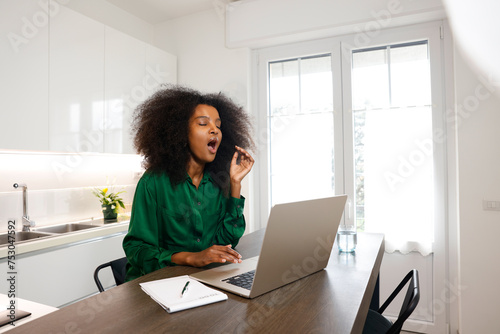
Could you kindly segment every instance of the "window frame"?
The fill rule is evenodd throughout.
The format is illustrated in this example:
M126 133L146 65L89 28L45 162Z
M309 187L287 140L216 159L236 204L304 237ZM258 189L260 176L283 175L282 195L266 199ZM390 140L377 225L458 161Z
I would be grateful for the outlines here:
M255 229L265 228L270 210L270 174L269 129L267 115L269 104L269 89L267 79L264 83L258 78L269 78L268 64L272 62L292 58L316 56L322 54L331 54L332 70L334 134L334 152L340 152L344 149L342 144L343 132L341 83L340 76L341 71L340 52L340 38L334 38L326 40L309 41L297 44L262 49L253 51L252 55L254 67L252 91L256 93L253 100L254 110L260 111L253 114L257 124L256 140L257 150L257 165L254 172L253 185L254 189L260 189L258 199L253 206L253 215L256 220L254 224ZM335 158L334 164L335 172L335 194L344 193L344 179L342 178L344 165L342 160ZM291 53L295 56L290 57Z
M268 62L292 58L312 56L329 52L332 57L332 69L334 121L335 194L346 193L353 202L355 189L352 104L351 95L351 51L355 50L424 40L428 41L431 72L431 90L434 164L435 218L434 235L432 277L433 295L435 299L448 288L443 285L447 280L448 246L448 210L447 134L450 125L445 122L446 98L444 69L446 65L444 61L443 22L437 21L421 24L353 34L260 49L252 51L252 108L257 124L257 164L254 175L253 184L255 202L252 209L255 230L266 226L270 210L270 188L267 111L269 105L268 90ZM444 330L450 310L437 314L432 314L434 321L426 326L427 333L438 333ZM355 219L355 202L346 205L344 218L348 220ZM419 323L409 328L418 330ZM367 43L359 43L362 39Z

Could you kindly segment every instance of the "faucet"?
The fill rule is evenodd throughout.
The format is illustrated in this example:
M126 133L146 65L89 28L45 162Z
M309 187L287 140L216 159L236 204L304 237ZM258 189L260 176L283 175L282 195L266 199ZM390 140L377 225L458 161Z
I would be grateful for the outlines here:
M23 189L23 213L22 222L23 226L22 231L30 231L30 227L34 227L35 226L35 222L34 221L29 219L29 217L27 213L28 209L27 200L27 185L25 184L20 184L16 183L12 186L15 188L22 187Z

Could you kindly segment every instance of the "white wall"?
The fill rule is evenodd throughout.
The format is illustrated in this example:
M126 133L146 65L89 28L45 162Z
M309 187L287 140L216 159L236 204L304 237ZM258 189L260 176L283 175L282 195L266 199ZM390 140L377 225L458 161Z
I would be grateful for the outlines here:
M215 8L210 10L200 12L160 24L155 27L155 44L159 47L176 55L178 59L178 83L187 85L195 89L207 92L216 92L221 91L227 94L239 104L247 106L249 81L250 52L248 48L230 49L225 47L225 22L219 11Z
M500 83L491 82L471 69L473 66L466 61L458 49L455 53L455 77L458 143L459 183L459 203L460 277L460 311L461 333L498 333L500 326L500 315L498 279L500 275L500 267L498 258L500 254L500 244L498 240L500 233L500 211L484 211L482 204L483 199L500 201L500 131Z
M444 16L444 9L440 0L362 0L352 1L298 0L251 0L232 3L227 8L227 19L226 42L229 47L259 47L320 38L355 32L366 32L366 36L378 34L380 29L440 19Z

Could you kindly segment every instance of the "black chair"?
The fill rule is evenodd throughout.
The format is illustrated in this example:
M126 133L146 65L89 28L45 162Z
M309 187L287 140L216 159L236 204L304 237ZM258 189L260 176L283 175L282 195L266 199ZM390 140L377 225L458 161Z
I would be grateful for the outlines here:
M396 334L401 332L404 323L414 310L418 304L420 297L418 271L415 268L408 273L390 296L378 310L369 310L362 334ZM409 282L408 288L397 320L393 323L388 319L382 315L385 310L404 287Z
M94 272L94 280L100 292L104 292L104 289L99 279L98 275L100 270L107 267L111 267L112 272L117 286L125 282L126 270L127 258L123 257L103 264L98 266Z

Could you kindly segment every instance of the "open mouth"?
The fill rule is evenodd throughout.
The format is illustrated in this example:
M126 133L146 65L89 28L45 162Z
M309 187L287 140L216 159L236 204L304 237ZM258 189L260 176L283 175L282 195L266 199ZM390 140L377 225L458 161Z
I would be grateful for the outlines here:
M218 139L216 138L211 138L208 144L207 145L210 152L214 154L217 150Z

